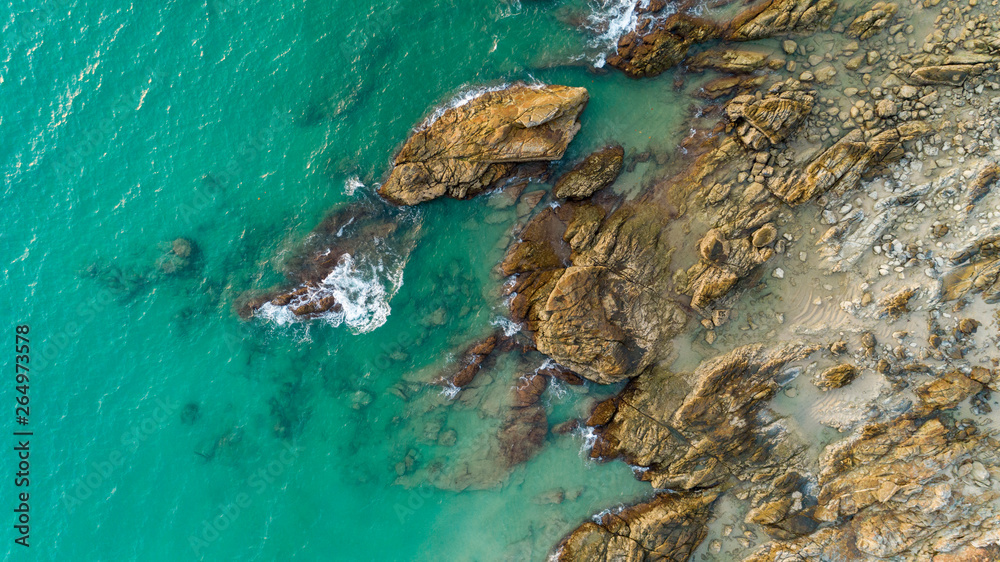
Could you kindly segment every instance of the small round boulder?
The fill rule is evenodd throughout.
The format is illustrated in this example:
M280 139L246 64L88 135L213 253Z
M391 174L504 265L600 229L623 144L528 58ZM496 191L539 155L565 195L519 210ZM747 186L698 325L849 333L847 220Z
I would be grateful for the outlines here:
M774 242L777 237L777 230L773 223L767 223L757 230L752 237L752 243L757 248L768 246Z

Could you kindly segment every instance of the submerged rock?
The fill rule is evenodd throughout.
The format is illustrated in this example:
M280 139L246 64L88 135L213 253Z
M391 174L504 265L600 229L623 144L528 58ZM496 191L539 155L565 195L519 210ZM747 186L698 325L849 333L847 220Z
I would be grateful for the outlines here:
M618 145L607 147L595 152L588 156L571 170L557 180L553 188L554 195L558 198L583 199L588 197L598 190L608 187L616 180L622 169L624 157L624 149Z
M184 238L177 238L170 243L170 249L157 260L158 269L163 273L167 275L172 275L180 273L187 269L191 264L196 251L196 247L192 241Z
M526 165L541 163L561 159L568 145L580 128L579 117L588 100L586 89L554 85L530 85L518 83L501 90L486 92L462 105L445 110L437 119L414 132L397 155L390 175L379 190L380 195L395 204L412 205L446 195L457 198L469 198L495 186L524 170Z

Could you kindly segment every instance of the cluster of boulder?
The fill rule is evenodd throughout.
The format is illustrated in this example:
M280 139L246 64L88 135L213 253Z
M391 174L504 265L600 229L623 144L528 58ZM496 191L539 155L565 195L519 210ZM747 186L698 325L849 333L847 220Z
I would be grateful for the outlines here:
M790 344L767 349L760 345L745 346L703 363L692 376L695 386L684 396L678 396L676 373L663 373L636 378L617 396L597 406L587 424L595 427L597 441L592 454L602 458L620 458L641 469L641 476L662 491L651 500L581 525L555 548L558 560L686 559L704 539L712 503L726 488L735 487L752 503L745 520L758 525L773 538L744 559L749 561L838 560L886 559L985 560L996 555L1000 529L993 502L1000 498L1000 454L995 440L976 431L974 425L958 424L947 413L968 398L997 383L996 374L981 368L969 374L950 370L916 387L914 407L891 419L862 426L852 437L829 446L821 456L816 474L801 466L803 445L790 436L766 404L796 370L788 366L817 352L817 346ZM854 372L841 366L833 368L839 373ZM968 558L948 558L954 552Z

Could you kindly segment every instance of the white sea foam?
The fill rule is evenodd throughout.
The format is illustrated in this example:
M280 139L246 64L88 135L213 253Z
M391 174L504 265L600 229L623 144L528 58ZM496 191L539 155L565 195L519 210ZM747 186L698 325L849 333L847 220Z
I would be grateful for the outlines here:
M536 375L539 371L547 369L552 369L558 367L558 364L552 359L547 357L540 366L536 368L534 372Z
M517 333L521 330L521 326L508 318L499 316L491 320L490 325L501 328L505 336L509 337Z
M549 383L546 391L553 396L555 400L560 400L565 397L568 393L567 385L560 380L555 378L550 378Z
M622 504L609 508L607 508L597 513L592 516L592 520L596 523L600 524L602 519L606 515L613 514L617 514L623 511L626 507Z
M619 39L626 34L636 29L639 22L639 18L636 12L637 4L636 0L595 0L594 5L595 9L588 19L589 28L596 30L601 30L599 35L592 40L591 45L601 50L593 62L594 66L603 67L607 54L617 52L617 44ZM673 4L669 4L654 15L647 16L656 19L663 19L676 12L676 8ZM641 0L641 8L649 6L649 0Z
M344 192L347 196L351 196L355 193L358 188L363 188L366 186L360 180L358 176L350 176L345 182L344 188Z
M576 430L583 439L583 443L580 450L580 454L589 456L590 452L596 443L597 435L593 427L587 426L581 427Z
M454 400L458 395L461 391L461 388L455 385L451 381L447 381L447 384L442 389L440 394L444 396L449 400Z
M278 325L283 325L301 321L292 311L297 306L332 296L339 307L338 311L331 310L319 315L323 320L335 327L345 323L354 333L367 333L384 324L391 312L389 302L403 284L403 267L406 262L402 260L393 267L387 267L381 258L373 264L361 259L357 263L350 254L344 254L337 265L327 276L318 287L310 286L304 295L298 297L286 306L277 306L270 303L265 304L257 311L257 315Z

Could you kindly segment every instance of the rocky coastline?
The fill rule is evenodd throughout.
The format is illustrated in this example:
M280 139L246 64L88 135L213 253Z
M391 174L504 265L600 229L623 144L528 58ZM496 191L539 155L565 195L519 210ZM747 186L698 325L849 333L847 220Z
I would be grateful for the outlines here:
M590 457L601 462L625 462L655 491L647 501L602 512L567 535L551 551L552 560L742 559L755 562L805 560L993 560L1000 556L1000 425L989 404L1000 380L996 303L1000 294L1000 196L992 189L1000 176L1000 42L995 0L840 3L830 0L766 0L739 9L724 19L673 11L663 2L639 0L636 26L621 37L607 64L635 80L682 68L702 99L679 159L640 194L629 198L614 190L629 149L612 143L551 173L578 131L589 94L583 87L516 83L446 109L410 134L378 191L390 204L406 207L446 196L462 200L501 190L531 210L498 266L510 317L522 330L516 337L497 333L467 345L456 362L427 382L461 393L477 388L477 374L501 353L536 354L555 363L518 377L498 409L502 418L490 450L501 470L490 473L489 485L542 449L551 429L539 398L551 382L625 386L575 423L593 435ZM307 317L336 309L333 300L304 299L341 258L369 240L402 237L401 247L413 247L413 236L395 233L398 224L350 208L330 217L290 269L289 285L247 301L245 316L268 303ZM837 431L838 438L817 445L803 428L810 423ZM679 349L695 348L702 359L692 368L675 369ZM738 521L718 529L727 500L739 504ZM552 184L549 195L521 194L528 182ZM477 487L470 468L457 485L434 481L439 487ZM411 486L422 476L406 466L400 482Z

